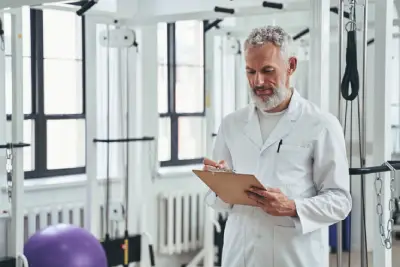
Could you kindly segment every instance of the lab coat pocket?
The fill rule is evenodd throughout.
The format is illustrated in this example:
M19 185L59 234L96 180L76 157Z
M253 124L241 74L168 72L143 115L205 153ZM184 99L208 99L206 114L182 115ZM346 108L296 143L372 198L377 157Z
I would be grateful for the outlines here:
M274 267L319 267L323 266L323 252L321 231L317 231L306 234L302 234L294 228L290 227L274 226L273 249Z
M309 176L312 170L312 148L309 146L305 146L282 144L276 154L275 167L275 176L279 181L285 185L294 184L298 186L301 178L304 178Z

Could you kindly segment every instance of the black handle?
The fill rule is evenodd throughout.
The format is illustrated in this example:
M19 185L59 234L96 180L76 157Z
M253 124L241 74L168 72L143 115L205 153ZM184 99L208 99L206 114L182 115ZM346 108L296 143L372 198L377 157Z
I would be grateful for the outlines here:
M149 248L150 258L151 266L153 267L155 266L155 262L154 255L153 247L150 243Z
M224 20L220 19L216 19L216 20L210 23L206 23L204 28L204 32L207 32L208 31L214 27L217 27L215 28L219 29L219 23L220 23Z
M384 165L380 166L369 167L359 168L350 168L349 171L350 175L360 175L376 173L391 171L391 170L388 166ZM396 170L400 170L400 161L388 161L389 164Z
M281 3L276 3L267 1L263 1L262 6L267 8L282 9L283 9L283 4Z
M81 16L85 13L96 4L97 4L98 0L91 0L89 1L82 5L82 7L75 13L79 16Z
M1 145L0 144L0 149L7 149L16 148L29 147L30 145L31 144L23 143L19 142L21 143L9 143Z
M139 138L127 138L109 139L93 139L93 142L98 143L121 143L132 142L147 141L151 141L155 140L155 137L151 137L146 136Z
M236 13L235 12L235 10L231 8L227 8L215 6L214 11L217 12L232 14Z

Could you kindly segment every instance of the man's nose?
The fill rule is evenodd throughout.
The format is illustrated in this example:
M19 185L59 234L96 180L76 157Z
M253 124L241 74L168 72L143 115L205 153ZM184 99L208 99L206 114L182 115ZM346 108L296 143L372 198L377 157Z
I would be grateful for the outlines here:
M256 73L256 79L255 81L257 86L261 86L265 84L264 83L263 75L262 75L258 73L257 75Z

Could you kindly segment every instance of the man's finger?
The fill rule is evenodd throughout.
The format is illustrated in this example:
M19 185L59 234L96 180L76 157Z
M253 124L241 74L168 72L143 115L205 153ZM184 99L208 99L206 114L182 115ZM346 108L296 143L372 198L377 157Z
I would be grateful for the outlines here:
M224 160L220 160L218 163L219 166L217 167L222 168L226 168L226 164Z
M250 190L250 191L263 197L267 197L268 195L267 196L268 190L267 192L268 188L267 190L261 189L254 187L253 186Z
M278 188L268 188L267 192L268 190L268 192L281 193L281 190Z
M218 166L217 162L214 161L210 159L206 158L203 159L203 164L206 165L215 167L219 167Z
M264 204L266 199L262 196L253 192L249 191L246 191L247 194L249 198L255 201L259 204Z
M278 200L278 195L279 197L280 193L270 192L268 191L264 191L263 196L264 198L270 200L268 201L273 201Z

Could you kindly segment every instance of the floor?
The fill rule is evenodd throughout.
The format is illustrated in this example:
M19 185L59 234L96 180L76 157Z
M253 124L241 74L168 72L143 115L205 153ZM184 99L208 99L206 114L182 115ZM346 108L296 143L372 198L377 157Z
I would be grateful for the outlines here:
M349 266L348 261L348 253L344 252L343 255L343 265L338 267L367 267L367 266L361 266L360 258L360 254L357 252L351 253L351 265ZM400 241L394 241L392 249L392 266L395 267L400 266ZM336 254L331 254L330 259L330 267L337 267L337 261ZM372 253L369 253L368 257L368 267L380 267L382 266L373 266L372 259Z

